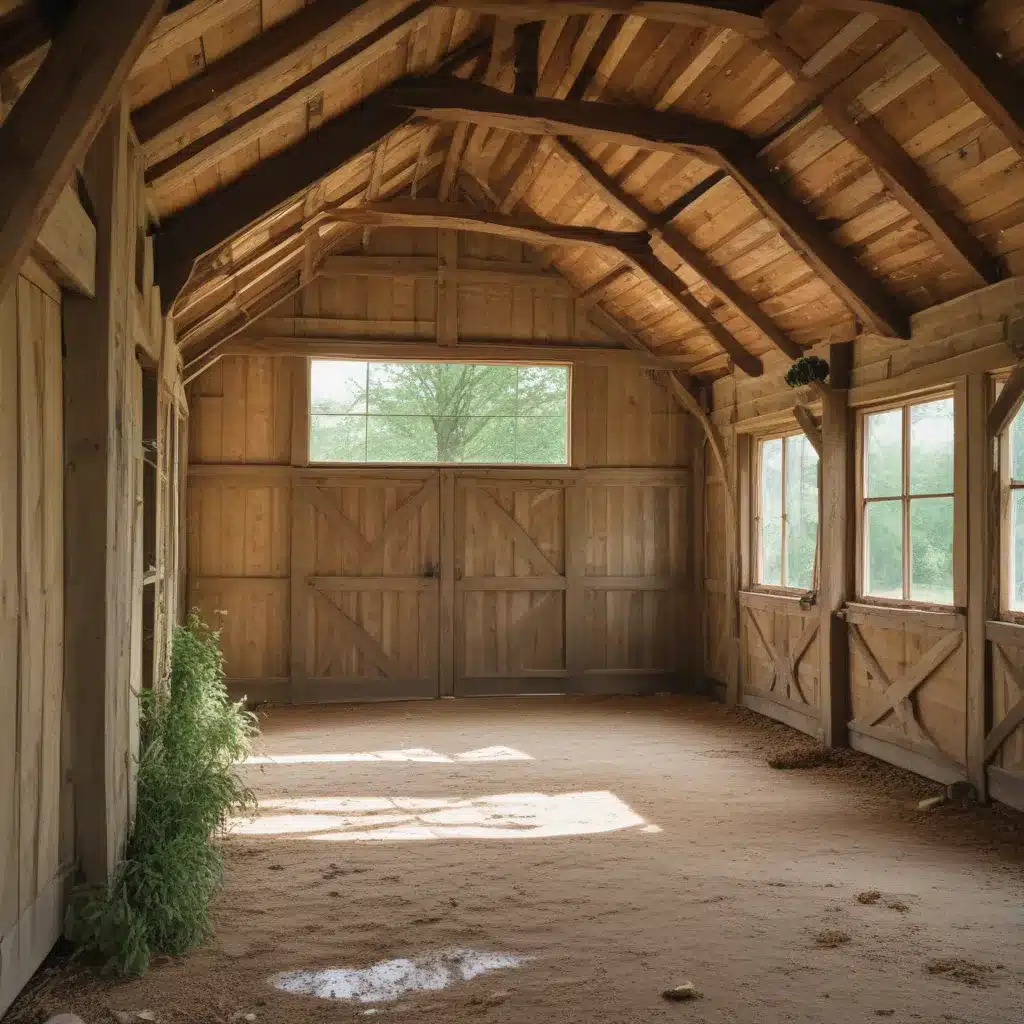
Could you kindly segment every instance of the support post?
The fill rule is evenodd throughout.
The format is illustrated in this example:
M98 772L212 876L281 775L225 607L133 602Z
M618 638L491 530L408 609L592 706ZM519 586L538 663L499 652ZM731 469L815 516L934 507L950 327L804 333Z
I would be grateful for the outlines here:
M313 570L310 554L311 539L304 513L306 499L301 480L292 473L290 559L290 672L289 701L294 704L303 702L307 682L307 650L309 597L306 584L306 574ZM291 465L296 468L309 466L310 359L299 356L292 359L292 404Z
M850 714L849 648L846 624L839 614L853 595L853 506L855 491L853 484L853 419L848 400L852 369L853 344L832 344L829 349L830 385L822 394L821 521L820 528L821 550L820 587L818 601L821 618L819 633L820 666L819 675L821 738L827 747L847 746L847 726Z
M125 466L118 461L130 411L121 403L126 374L135 357L129 342L129 304L134 278L126 241L133 228L128 221L127 110L120 104L100 131L85 161L85 178L96 217L96 296L92 300L67 292L63 296L65 469L65 691L75 728L71 736L75 821L75 845L83 882L93 884L105 883L122 854L127 830L130 739L120 736L130 695L122 648L124 607L117 595L127 582L117 574L129 571L117 558L128 524L118 523Z
M993 487L992 441L988 426L989 412L989 382L985 374L973 374L967 378L967 524L968 548L967 627L967 735L966 756L968 777L982 800L986 797L985 745L988 719L988 645L986 637L986 623L992 611L989 606L990 511L997 499Z

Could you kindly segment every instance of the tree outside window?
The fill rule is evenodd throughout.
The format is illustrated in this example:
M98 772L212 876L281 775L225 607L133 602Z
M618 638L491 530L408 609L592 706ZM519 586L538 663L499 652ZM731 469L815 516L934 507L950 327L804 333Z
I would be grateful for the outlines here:
M818 454L806 437L801 433L762 441L759 446L758 505L758 534L757 582L762 585L804 590L813 589L818 533Z
M568 416L569 370L567 366L446 363L390 363L342 360L313 360L311 366L310 460L319 463L442 463L566 465L568 459Z
M954 402L952 397L900 406L863 417L863 590L864 596L945 605L954 604L953 554L954 534Z

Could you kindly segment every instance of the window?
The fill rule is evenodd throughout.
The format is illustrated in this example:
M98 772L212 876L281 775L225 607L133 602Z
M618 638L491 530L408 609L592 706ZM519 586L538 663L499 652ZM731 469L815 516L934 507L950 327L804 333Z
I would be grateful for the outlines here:
M954 401L951 397L911 404L865 415L862 422L863 466L863 595L872 597L948 605L954 604Z
M1024 407L1013 420L1007 433L1007 458L1009 493L1009 607L1011 611L1024 612Z
M760 585L809 590L815 586L815 563L818 535L818 455L806 437L802 433L760 442L758 453L758 581Z
M318 463L496 463L564 465L568 460L568 416L569 370L568 366L443 363L389 363L342 360L313 360L311 364L310 460Z

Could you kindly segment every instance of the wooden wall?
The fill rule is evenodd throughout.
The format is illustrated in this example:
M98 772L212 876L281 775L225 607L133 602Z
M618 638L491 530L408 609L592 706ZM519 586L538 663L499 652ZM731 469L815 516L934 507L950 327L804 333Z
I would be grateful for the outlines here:
M693 618L692 424L649 372L627 360L593 358L582 346L604 338L564 280L539 273L525 246L486 236L458 235L454 300L427 265L400 261L434 257L453 241L444 232L381 230L371 238L370 254L397 257L392 275L347 273L314 283L257 325L266 334L356 341L356 352L373 352L372 341L420 340L425 356L460 356L456 344L441 346L446 303L456 319L458 345L505 338L544 359L546 344L580 349L572 369L571 468L306 468L308 361L300 356L226 355L190 385L189 595L209 617L222 610L224 648L233 685L257 699L320 700L459 693L672 688L692 669L696 631L683 629ZM436 581L424 583L423 570L436 565Z
M1000 550L998 475L986 422L998 382L1017 361L1024 315L1024 279L1015 278L915 316L911 342L865 336L853 343L850 388L823 397L844 410L825 432L823 463L831 460L849 480L842 515L849 551L844 597L834 617L820 604L802 608L796 597L769 592L752 584L752 504L751 455L760 436L799 428L792 409L802 403L819 422L826 410L820 392L787 389L781 380L787 365L779 360L758 380L732 375L714 385L712 421L729 460L724 477L709 459L705 485L706 538L703 606L706 673L745 705L824 738L840 713L841 737L857 748L943 782L966 778L1003 800L1024 807L1024 685L1024 622L1001 610L994 590L1008 554ZM957 413L957 529L953 552L958 571L957 606L949 609L901 608L855 598L855 533L856 414L875 405L939 390L955 393ZM723 497L729 486L737 496L738 515L730 519ZM735 562L740 590L728 583L730 558ZM739 598L735 618L729 615L732 594ZM837 629L842 639L837 649L829 643ZM826 506L836 496L826 487ZM846 442L837 442L837 422Z
M62 928L64 878L72 857L66 829L62 836L62 809L67 807L63 682L63 453L60 289L39 269L27 270L0 304L0 633L0 1014L42 960Z

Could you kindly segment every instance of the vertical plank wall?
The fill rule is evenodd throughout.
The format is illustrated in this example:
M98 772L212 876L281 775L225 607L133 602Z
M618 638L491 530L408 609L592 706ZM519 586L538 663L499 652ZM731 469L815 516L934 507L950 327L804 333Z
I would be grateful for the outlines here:
M472 542L468 550L456 540L449 556L463 575L481 574L459 582L447 614L442 582L441 613L458 616L448 692L519 692L544 686L537 678L574 679L579 689L613 689L626 677L649 688L671 688L688 670L697 636L680 632L693 619L691 425L672 400L641 368L603 365L582 359L572 367L572 468L536 471L465 468L449 471L455 486L439 489L441 509ZM335 699L375 691L355 684L368 669L364 656L331 648L292 649L292 595L306 593L306 577L319 572L317 587L339 588L321 576L323 566L352 562L343 552L321 557L293 543L298 516L301 537L338 546L338 529L303 497L313 485L351 515L369 539L380 533L386 523L366 520L371 483L384 497L396 487L381 467L300 469L307 427L301 395L307 362L297 356L227 355L190 385L189 596L208 616L222 609L224 648L233 685L254 699L291 699L295 663L308 678L307 699ZM457 340L500 340L536 346L538 360L544 360L544 345L593 342L601 339L564 280L513 275L536 269L523 245L487 236L459 235L459 266L481 274L461 281L458 292ZM398 268L393 276L338 274L316 281L256 325L271 334L420 340L435 356L438 326L437 283L421 274L403 279ZM370 250L380 256L429 257L438 253L438 232L389 229L374 232ZM350 582L344 605L358 626L386 647L385 585L357 597ZM569 612L589 624L574 640L584 659L570 666L569 636L538 633L530 608L542 601L559 616L567 614L561 591L571 592ZM424 670L396 638L395 654L423 689ZM566 574L547 595L530 575ZM313 595L309 621L326 612L323 596ZM379 696L397 692L382 681ZM485 527L477 509L490 508ZM533 550L532 563L515 545ZM297 549L309 567L293 562ZM509 516L531 536L526 541ZM487 275L505 270L511 279Z
M0 306L0 1013L30 976L60 934L64 902L64 880L71 850L61 845L61 813L66 785L62 764L63 660L63 475L61 314L59 290L39 272L20 277Z
M999 504L994 467L968 462L994 449L984 424L997 382L1018 359L1012 346L1024 323L1024 279L1015 278L915 316L911 342L865 336L854 342L852 384L847 394L851 420L872 405L940 390L954 395L957 405L958 527L953 556L960 569L956 609L910 609L854 600L840 613L848 660L848 686L837 697L848 713L844 722L851 746L944 783L966 778L1009 803L1024 807L1024 624L1020 616L1002 611L993 593L1007 558L998 531ZM782 360L766 365L765 377L755 380L734 375L715 382L713 422L729 453L728 472L740 498L740 520L729 522L721 500L725 484L710 459L706 478L704 615L707 674L717 683L732 688L743 704L815 735L823 735L825 694L819 684L822 645L814 638L816 610L802 609L795 597L769 592L752 584L751 455L760 436L799 429L791 409L798 402L820 417L820 401L805 389L793 392L781 382L787 365ZM726 601L736 589L723 582L730 550L740 563L739 629L729 630ZM914 686L909 699L887 708L886 690L901 682ZM855 461L854 443L845 457Z

